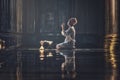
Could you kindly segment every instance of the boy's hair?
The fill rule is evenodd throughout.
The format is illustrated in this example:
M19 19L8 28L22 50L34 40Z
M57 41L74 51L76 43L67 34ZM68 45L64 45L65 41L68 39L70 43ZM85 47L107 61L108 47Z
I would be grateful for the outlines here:
M76 23L77 25L77 19L75 18L70 18L69 21L69 25L74 26Z

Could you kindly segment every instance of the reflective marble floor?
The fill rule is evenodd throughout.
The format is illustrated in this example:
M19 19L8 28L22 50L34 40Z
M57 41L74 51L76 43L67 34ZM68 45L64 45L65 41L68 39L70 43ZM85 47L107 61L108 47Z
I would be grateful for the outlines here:
M120 65L119 60L120 57L119 56L120 52L108 51L106 51L102 49L83 49L67 50L63 50L57 51L53 49L40 50L36 48L28 48L24 49L17 49L11 50L1 51L0 56L0 80L120 80L120 78L119 73L120 75L119 69Z

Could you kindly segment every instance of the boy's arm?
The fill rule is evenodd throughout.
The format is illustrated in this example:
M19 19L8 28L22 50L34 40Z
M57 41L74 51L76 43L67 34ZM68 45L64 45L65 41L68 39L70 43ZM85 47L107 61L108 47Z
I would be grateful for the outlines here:
M62 23L61 26L62 30L61 33L64 37L65 36L65 32L64 27L65 23Z

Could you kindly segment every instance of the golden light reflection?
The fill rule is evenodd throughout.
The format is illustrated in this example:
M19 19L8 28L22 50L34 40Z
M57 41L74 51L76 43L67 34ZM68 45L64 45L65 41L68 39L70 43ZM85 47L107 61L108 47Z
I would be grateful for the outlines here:
M111 40L110 47L110 51L111 51L115 49L115 46L117 42L117 34L115 34L110 37L112 37Z
M113 51L112 50L112 54L110 51L110 62L112 66L113 69L116 69L117 67L116 61L116 57Z
M47 56L48 57L52 57L53 55L50 51Z
M0 43L0 51L2 49L2 45Z
M1 39L0 40L0 50L5 49L5 41Z
M51 52L47 52L49 53L45 54L45 50L43 49L39 49L40 54L39 58L40 56L40 60L44 60L45 57L53 57L53 53Z
M111 35L107 35L105 41L105 49L109 50L110 51L115 50L115 47L117 43L117 39L118 35L116 34L109 34Z
M108 76L107 74L106 80L117 80L117 74L118 76L117 71L117 69L116 56L113 50L111 51L109 52L111 53L105 53L107 54L106 58L107 56L106 60L107 58L107 64L110 63L111 67L111 69L108 68L108 73L111 72ZM108 64L108 66L109 66L109 65Z
M39 53L40 51L40 60L44 60L45 55L44 54L44 50L43 49L41 50L40 48Z
M117 67L116 62L116 56L114 52L115 52L115 46L117 43L117 35L115 34L116 35L112 35L110 46L110 50L109 48L110 54L110 61L112 65L113 68L115 69Z
M110 63L111 66L111 71L112 73L110 75L108 75L108 77L105 79L108 80L109 77L109 80L117 80L117 76L118 74L117 74L117 59L116 59L116 53L115 52L116 49L115 49L117 44L117 37L119 36L117 34L108 35L107 38L109 38L109 42L108 42L109 44L106 44L107 46L109 46L108 50L107 50L107 53L106 53L106 61L107 61L107 64L109 64ZM109 72L110 72L110 69ZM109 66L109 65L108 65Z

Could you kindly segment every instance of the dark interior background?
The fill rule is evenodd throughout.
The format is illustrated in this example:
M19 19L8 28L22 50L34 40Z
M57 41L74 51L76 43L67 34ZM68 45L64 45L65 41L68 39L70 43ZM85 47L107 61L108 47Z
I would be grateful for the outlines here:
M16 39L15 41L17 35L21 35L22 36L21 41L22 45L25 46L32 46L39 47L40 44L39 43L40 40L50 40L54 41L53 47L55 47L56 44L64 41L64 37L62 37L60 33L61 29L60 26L62 22L67 22L67 20L71 17L75 17L78 19L78 23L75 27L77 33L76 34L76 47L79 48L90 48L88 47L95 48L99 48L103 47L104 42L105 28L105 0L22 0L22 27L21 32L18 33L17 31L16 20L16 16L18 16L14 13L17 9L17 5L14 5L8 0L0 0L1 1L0 10L0 37L5 40L6 40L7 45L15 45L16 41ZM9 7L12 5L13 5L13 8ZM12 9L13 11L12 16L11 15ZM13 0L11 1L15 2L15 0ZM12 18L12 23L11 21Z

